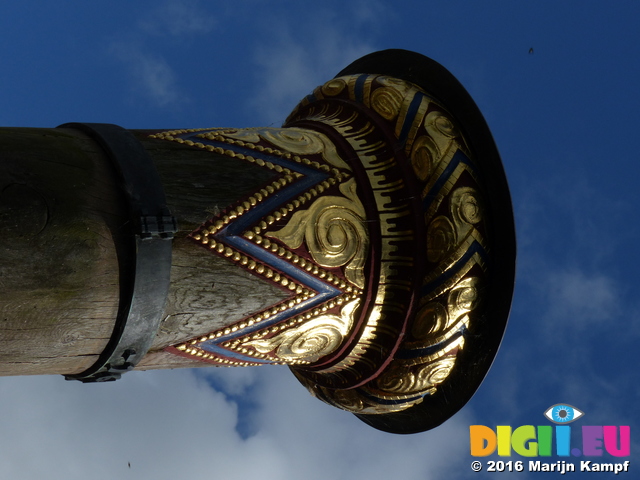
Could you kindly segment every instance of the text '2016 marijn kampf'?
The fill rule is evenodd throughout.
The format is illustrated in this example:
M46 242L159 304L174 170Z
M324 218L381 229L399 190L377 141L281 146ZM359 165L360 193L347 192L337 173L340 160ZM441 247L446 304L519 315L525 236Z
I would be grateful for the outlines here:
M615 474L629 471L630 461L614 463L601 463L588 460L579 462L581 463L578 465L564 461L551 462L529 461L529 472L557 472L562 474L579 470L583 472L611 472Z

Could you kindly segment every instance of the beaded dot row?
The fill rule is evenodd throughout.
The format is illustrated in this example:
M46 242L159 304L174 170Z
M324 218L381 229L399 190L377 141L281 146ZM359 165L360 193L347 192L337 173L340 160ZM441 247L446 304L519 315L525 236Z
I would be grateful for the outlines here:
M239 361L231 360L223 358L218 357L211 353L206 352L203 350L196 347L189 347L185 342L175 347L177 349L192 356L200 358L204 360L212 361L218 363L224 364L226 366L258 366L263 365L262 363Z
M332 176L318 184L283 207L275 211L254 227L254 231L246 231L244 236L300 266L309 272L349 292L309 312L297 316L284 323L276 325L246 337L230 342L225 342L223 346L234 349L244 341L260 338L291 327L324 313L330 309L360 295L360 291L348 285L340 278L319 268L311 262L258 235L269 226L337 183L349 178L349 174L338 169L280 150L222 136L227 131L235 131L235 129L216 129L216 135L209 129L184 129L170 131L150 136L204 149L219 154L251 162L284 175L259 191L215 221L200 230L193 238L219 253L264 276L296 292L296 297L243 320L237 324L194 340L179 345L175 348L188 354L228 366L262 365L258 363L237 361L217 357L196 347L195 344L220 337L263 321L306 300L315 294L269 268L209 237L275 192L303 175L287 168L262 159L214 146L182 139L176 136L190 133L207 131L196 136L211 141L217 141L252 149L259 152L277 156L327 172L331 172ZM270 356L242 347L239 351L244 354L258 358L266 359ZM277 364L308 364L308 361L300 360L274 361Z
M304 364L309 364L310 362L305 360L285 359L281 359L273 354L266 354L255 351L251 346L247 348L244 344L251 341L259 339L296 326L313 318L321 316L331 309L357 297L358 294L353 293L343 295L319 307L291 318L286 322L281 323L252 334L222 343L223 348L224 347L252 357L263 359L267 359L284 362L289 365Z
M184 134L198 132L198 131L213 130L210 128L201 128L197 129L184 129L161 132L156 134L149 135L149 138L160 139L173 140L173 136Z
M269 155L273 155L305 165L310 166L315 169L329 173L330 172L336 180L341 181L349 178L349 174L341 171L337 168L302 157L291 153L265 146L231 138L224 136L226 130L220 130L215 133L210 132L198 134L197 137L213 141L223 142L231 145L235 145L258 151ZM192 144L201 148L202 143L197 142ZM251 161L251 157L247 156L247 160ZM171 138L173 140L179 141L180 140Z
M196 231L193 237L196 241L201 241L204 245L211 244L207 239L208 236L214 234L227 225L233 220L241 216L266 198L279 190L284 186L293 181L293 176L287 175L278 179L256 192L246 200L240 204L230 209L225 215ZM286 215L288 212L293 210L293 204L288 205L273 213L273 218L279 219Z
M338 276L320 268L313 262L295 254L276 243L268 239L249 230L244 232L243 236L270 251L282 257L310 273L333 284L349 293L355 291L354 287L348 284Z

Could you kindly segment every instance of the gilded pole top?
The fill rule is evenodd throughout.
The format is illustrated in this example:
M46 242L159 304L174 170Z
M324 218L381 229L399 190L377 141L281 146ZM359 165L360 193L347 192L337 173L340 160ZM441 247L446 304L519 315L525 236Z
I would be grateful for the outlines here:
M361 58L303 99L280 128L178 130L156 134L155 138L178 142L250 163L274 173L271 182L206 221L190 235L194 243L290 293L287 299L223 329L169 347L168 351L218 365L241 366L285 363L312 394L327 403L353 413L373 427L396 433L414 433L435 427L457 412L471 398L489 369L505 330L512 295L515 269L515 237L509 192L500 159L485 120L463 87L439 64L414 52L387 50Z

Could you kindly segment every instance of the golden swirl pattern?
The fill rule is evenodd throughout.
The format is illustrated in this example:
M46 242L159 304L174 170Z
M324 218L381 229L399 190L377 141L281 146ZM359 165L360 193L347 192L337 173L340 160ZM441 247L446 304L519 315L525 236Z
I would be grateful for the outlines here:
M342 309L339 316L330 314L323 315L306 322L297 328L285 331L267 339L262 339L245 342L245 346L252 347L261 353L268 353L275 350L276 356L285 361L292 359L310 362L315 362L321 358L333 352L341 345L354 322L355 313L360 303L359 298L346 304Z
M296 212L286 226L279 231L268 233L269 236L280 240L291 249L296 249L305 241L315 262L326 268L345 266L345 276L351 283L360 288L364 288L364 266L369 244L367 229L365 223L366 216L364 208L355 191L356 185L355 180L351 179L340 186L340 190L345 196L325 196L316 200L309 209Z
M331 96L339 95L344 89L347 85L344 79L338 78L330 81L326 83L322 86L322 92L324 95Z
M373 109L384 118L387 120L392 120L397 117L404 99L402 94L392 87L379 88L372 94L371 103Z
M480 199L476 190L469 187L463 187L455 190L452 195L451 200L452 210L452 214L457 223L461 223L463 222L472 225L476 224L482 220L482 214L483 208L480 203Z
M400 393L405 395L419 393L425 394L432 390L446 379L455 363L455 357L447 356L430 363L422 365L418 368L408 374L405 368L397 368L388 370L381 376L377 379L377 386L384 391L392 393Z
M439 216L432 221L427 230L427 259L431 262L436 263L445 258L452 250L456 243L457 235L453 224L446 216Z
M414 339L419 340L426 340L434 333L446 329L448 322L448 316L447 309L439 302L434 301L427 304L420 309L417 314L412 327L411 333Z
M446 338L451 329L455 330L459 329L461 322L466 321L468 314L477 308L480 300L480 295L478 289L480 282L479 277L467 277L456 284L449 292L444 305L441 301L435 300L424 305L417 313L411 331L412 341L421 343L426 346L434 344Z
M267 141L277 147L292 153L303 155L322 154L323 159L336 168L344 169L350 171L351 169L345 161L339 155L334 144L323 134L309 130L305 130L297 128L289 128L285 129L264 127L266 128L244 129L233 131L225 131L220 133L225 137L252 143L257 143L262 139Z
M425 122L425 126L427 130L432 132L436 131L446 137L451 138L458 136L458 132L452 121L446 116L439 112L433 112L428 115Z
M346 411L359 414L381 414L395 412L404 410L410 406L422 402L422 397L411 399L405 399L405 403L392 404L380 404L371 398L362 395L360 389L332 389L320 386L312 382L299 372L293 370L294 375L309 391L315 397L329 404Z
M193 144L220 154L231 155L283 173L282 186L296 192L280 206L273 191L254 195L237 210L230 210L220 219L214 219L194 238L218 252L290 290L296 296L227 328L181 346L187 354L196 355L200 344L216 347L201 353L210 357L234 352L229 361L239 358L265 363L288 363L300 381L318 398L342 409L361 414L384 414L406 410L431 395L449 378L469 330L475 326L488 269L487 225L478 165L452 117L438 102L414 84L383 75L349 75L328 81L304 99L287 120L286 128L228 129L199 137L214 144ZM252 218L242 232L251 251L244 256L223 244L228 238L217 234L228 219ZM259 221L244 213L260 207L265 214ZM247 329L251 322L264 322L262 329ZM309 274L314 282L297 284ZM313 187L308 180L319 174ZM356 181L363 200L357 198ZM409 173L403 165L409 160Z
M432 111L426 115L423 132L427 134L419 136L414 143L411 156L412 165L416 174L420 180L426 180L430 177L435 180L437 176L435 173L440 165L447 162L460 147L461 138L458 130L450 119L443 113L439 111ZM428 170L425 168L428 163Z
M425 181L432 173L434 166L433 154L437 149L432 139L427 136L420 136L415 142L412 148L410 159L413 169L416 175L420 181Z
M445 357L438 361L424 367L420 372L420 377L423 378L426 384L436 386L443 382L449 375L456 362L456 357Z
M462 280L449 292L448 299L448 315L449 321L444 328L448 328L464 315L469 313L477 308L480 300L480 295L478 289L480 281L479 277L469 277Z
M408 91L415 88L413 85L403 80L397 78L381 75L380 76L376 76L375 80L381 85L385 87L390 87L394 89L399 93L405 97Z

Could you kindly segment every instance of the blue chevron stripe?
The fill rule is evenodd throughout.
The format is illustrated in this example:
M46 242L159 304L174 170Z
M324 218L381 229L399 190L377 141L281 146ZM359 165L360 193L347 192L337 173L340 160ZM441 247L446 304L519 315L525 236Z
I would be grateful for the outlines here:
M354 96L356 101L360 103L364 103L364 85L369 77L368 75L360 75L357 79L354 86Z
M397 351L395 358L406 359L411 359L423 357L430 355L438 351L443 350L450 344L463 335L467 328L461 327L459 331L446 340L434 345L429 346L429 347L413 349L403 349Z
M223 235L239 235L252 225L258 222L263 218L283 205L299 196L314 186L329 178L330 174L299 163L239 146L197 138L200 143L222 148L238 153L267 161L303 175L304 176L287 185L274 193L225 228Z
M421 104L423 99L427 96L419 92L417 92L411 102L407 111L399 137L399 144L404 146L407 140L409 132L413 124L419 108Z
M468 157L459 149L454 155L446 168L431 188L423 200L423 211L427 212L434 199L437 197L438 193L455 171L459 164L464 163L473 169L473 165Z
M217 357L226 357L231 358L238 361L244 362L248 362L264 364L271 364L272 362L268 360L251 357L226 349L208 341L197 345L199 348L213 354Z
M460 259L451 267L433 281L422 286L421 291L421 296L425 296L447 281L452 277L477 253L480 255L483 260L487 261L487 254L484 248L478 241L474 241Z
M213 238L237 251L253 258L272 269L285 275L305 287L316 292L314 296L284 311L277 313L266 320L217 338L198 343L198 347L217 356L226 357L241 361L259 363L272 363L268 360L259 359L223 348L221 344L230 340L259 331L279 323L320 305L340 295L341 290L313 276L303 269L253 243L242 236L243 233L274 211L303 194L314 186L329 178L330 174L300 163L247 148L199 138L192 138L193 141L218 147L248 156L252 156L301 174L302 176L278 190L241 216L235 219L215 234Z

